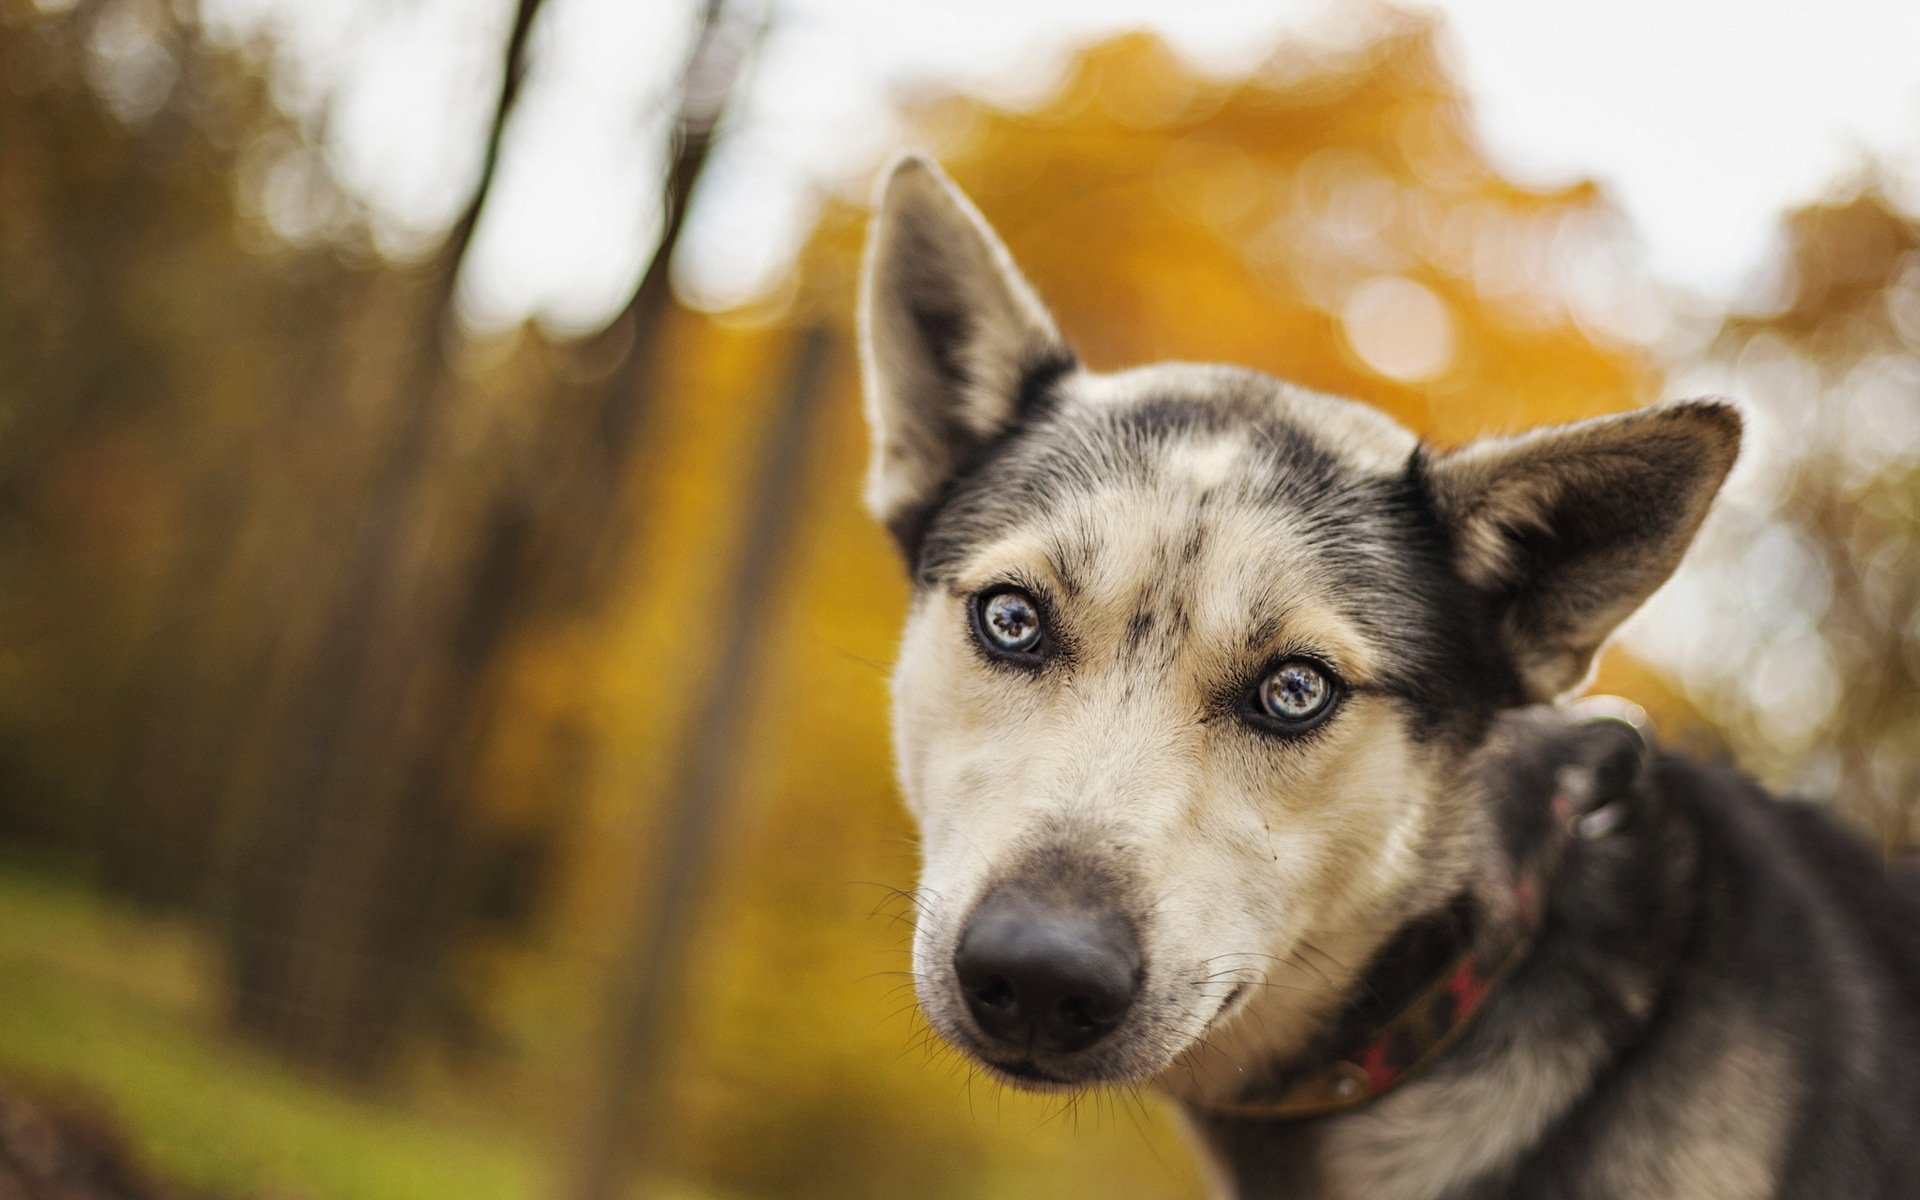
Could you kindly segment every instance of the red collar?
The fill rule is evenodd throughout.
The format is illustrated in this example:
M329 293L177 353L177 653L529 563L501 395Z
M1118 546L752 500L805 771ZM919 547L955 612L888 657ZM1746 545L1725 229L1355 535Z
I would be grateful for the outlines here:
M1605 837L1619 826L1625 803L1619 796L1594 796L1592 787L1567 779L1564 771L1551 800L1552 823L1539 849L1515 867L1509 909L1501 924L1472 939L1470 947L1450 960L1403 1008L1326 1064L1303 1074L1288 1072L1288 1081L1276 1094L1202 1106L1207 1114L1239 1118L1293 1120L1353 1110L1373 1101L1433 1065L1461 1038L1487 999L1528 957L1543 926L1548 892L1572 844ZM1640 730L1645 714L1635 706L1587 702L1584 707L1596 720L1617 721L1632 730L1635 750L1644 759L1647 745Z

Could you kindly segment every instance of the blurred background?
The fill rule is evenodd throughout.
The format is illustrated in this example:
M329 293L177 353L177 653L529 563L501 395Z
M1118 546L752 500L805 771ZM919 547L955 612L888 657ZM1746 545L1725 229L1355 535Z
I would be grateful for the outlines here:
M317 1200L1200 1196L1202 1184L1151 1098L1029 1099L979 1080L926 1036L905 980L915 848L894 796L884 722L885 672L905 596L900 569L856 502L864 454L850 313L867 190L890 152L927 149L974 195L1095 368L1168 357L1229 360L1374 402L1438 443L1712 390L1741 400L1752 432L1732 489L1688 565L1607 656L1599 686L1645 703L1672 740L1833 803L1891 849L1920 835L1920 6L1804 2L1579 5L1473 0L1418 11L1359 4L789 0L0 0L0 1196L277 1197Z

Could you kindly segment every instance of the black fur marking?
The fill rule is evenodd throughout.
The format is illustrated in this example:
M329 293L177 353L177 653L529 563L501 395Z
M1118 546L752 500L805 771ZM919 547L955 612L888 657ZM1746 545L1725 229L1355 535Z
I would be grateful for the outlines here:
M1186 540L1181 547L1180 565L1190 567L1197 563L1206 546L1208 528L1204 523L1196 522L1192 527ZM1203 495L1199 503L1204 504L1207 497Z
M951 394L958 394L970 381L964 362L964 351L973 334L973 324L966 311L956 305L938 304L925 299L918 299L909 307L911 323L927 358L934 366Z
M922 581L921 552L928 528L950 496L1004 445L1016 439L1027 428L1044 420L1057 404L1057 383L1078 368L1077 359L1071 350L1061 346L1028 366L1021 376L1010 421L998 434L981 442L970 439L957 427L949 424L946 434L949 443L963 449L950 476L927 502L906 508L886 523L915 581ZM915 321L928 341L929 354L934 352L934 340L952 332L954 324L965 324L957 314L952 323L942 323L941 314L934 313L931 327L922 323L922 310L915 309ZM939 360L959 372L959 359L951 357Z
M1051 406L1056 399L1055 390L1059 382L1079 368L1078 358L1065 346L1027 365L1021 376L1016 395L1013 413L1016 420L1025 420L1032 414Z
M1057 532L1047 548L1048 556L1069 598L1078 595L1092 575L1096 567L1095 540L1091 531L1082 526Z
M1143 606L1135 610L1129 620L1124 642L1126 649L1132 653L1138 653L1145 645L1154 628L1155 620L1153 612L1150 607Z
M1500 649L1494 608L1457 574L1451 532L1436 510L1425 475L1428 451L1416 446L1398 479L1382 485L1381 505L1399 532L1397 561L1392 565L1395 585L1422 619L1417 632L1425 651L1415 659L1391 664L1382 685L1403 698L1417 718L1412 727L1421 739L1443 737L1461 746L1479 741L1495 712L1523 703L1523 690L1512 663ZM1364 626L1377 624L1366 611L1350 610L1349 615Z

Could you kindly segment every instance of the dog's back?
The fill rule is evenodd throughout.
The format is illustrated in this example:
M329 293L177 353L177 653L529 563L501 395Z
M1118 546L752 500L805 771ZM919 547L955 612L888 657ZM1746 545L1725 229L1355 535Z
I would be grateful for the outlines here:
M1662 773L1662 787L1702 830L1702 912L1700 954L1687 957L1676 981L1702 1010L1744 1003L1791 1066L1789 1093L1780 1097L1790 1116L1780 1148L1777 1195L1815 1197L1902 1197L1920 1194L1920 941L1920 889L1823 810L1806 803L1776 800L1735 775L1674 761Z

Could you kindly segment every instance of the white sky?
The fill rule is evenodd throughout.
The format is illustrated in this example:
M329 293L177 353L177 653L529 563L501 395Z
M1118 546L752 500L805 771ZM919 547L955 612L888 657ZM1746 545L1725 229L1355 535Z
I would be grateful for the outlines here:
M1912 0L1440 0L1456 62L1495 160L1513 176L1540 183L1591 175L1606 183L1643 235L1654 274L1711 299L1729 299L1766 253L1778 214L1874 156L1920 174L1920 2ZM805 229L820 188L845 185L902 143L889 98L934 85L984 90L999 98L1041 95L1072 46L1125 28L1153 28L1208 68L1244 66L1280 39L1342 26L1322 0L785 0L753 75L753 89L709 178L684 250L682 284L715 302L743 296L772 276ZM549 0L525 101L464 288L469 315L490 326L536 311L565 327L593 326L625 298L652 234L661 96L682 51L693 0ZM457 209L474 166L507 11L507 0L207 0L209 15L238 28L278 27L298 68L288 96L296 105L331 96L329 127L342 177L377 209L396 247L421 244Z

